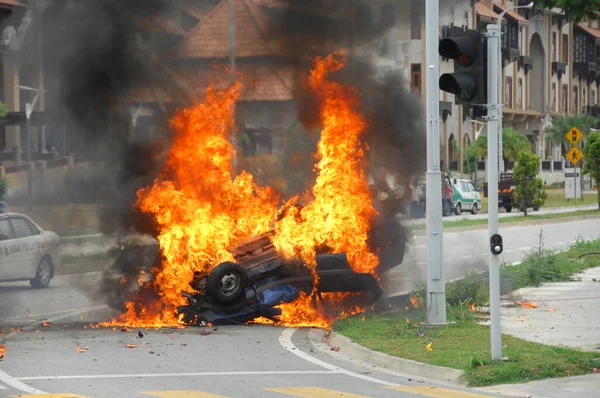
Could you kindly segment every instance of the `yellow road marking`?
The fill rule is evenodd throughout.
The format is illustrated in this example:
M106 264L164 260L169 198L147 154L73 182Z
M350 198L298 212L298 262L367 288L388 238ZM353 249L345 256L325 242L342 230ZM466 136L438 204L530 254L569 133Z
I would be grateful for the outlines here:
M55 393L53 394L38 394L16 395L12 395L11 398L90 398L88 397L75 394L65 393Z
M386 386L381 388L389 389L397 391L420 395L422 396L434 398L490 398L490 395L483 395L467 392L448 389L436 387L428 386Z
M141 394L153 396L161 398L228 398L230 397L205 392L197 391L146 391L144 392L140 391L139 393Z
M262 389L267 391L276 392L287 395L305 398L332 398L336 397L353 398L370 398L366 396L353 394L340 391L330 390L321 388L313 387L297 387L295 388L272 388Z

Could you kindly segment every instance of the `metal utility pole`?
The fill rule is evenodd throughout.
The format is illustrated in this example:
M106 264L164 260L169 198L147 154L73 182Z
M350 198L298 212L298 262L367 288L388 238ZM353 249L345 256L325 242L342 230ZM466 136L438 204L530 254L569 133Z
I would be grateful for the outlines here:
M447 325L445 283L443 276L443 222L442 207L442 174L440 168L439 98L439 90L437 82L439 77L439 56L438 52L439 34L439 0L426 0L426 36L427 94L426 103L427 133L427 162L426 185L426 216L428 243L428 252L427 261L428 271L427 294L427 323L433 325Z
M491 326L491 352L492 360L502 360L502 351L500 314L500 263L498 255L502 253L503 247L502 238L499 234L498 207L498 184L501 155L501 140L502 114L503 108L500 94L502 85L498 78L501 74L502 67L501 48L501 28L502 20L506 12L515 8L533 8L533 3L520 7L506 8L499 16L496 24L487 24L488 62L488 119L487 123L488 165L488 224L490 244L489 263L490 318Z
M487 112L488 116L487 127L488 163L488 220L490 243L493 235L498 234L498 183L499 169L498 136L502 115L501 106L498 102L498 95L499 87L497 77L500 71L499 67L498 50L500 46L500 30L498 25L494 24L487 25L488 55L488 105ZM490 247L489 260L489 275L491 334L491 342L492 360L500 360L502 355L500 317L500 262L497 254Z

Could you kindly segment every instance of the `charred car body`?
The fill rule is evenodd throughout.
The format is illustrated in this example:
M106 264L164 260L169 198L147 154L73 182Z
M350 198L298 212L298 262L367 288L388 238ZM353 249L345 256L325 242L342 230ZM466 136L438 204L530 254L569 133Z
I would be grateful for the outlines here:
M188 303L177 308L177 312L184 324L193 325L245 323L259 317L268 318L277 323L281 310L275 306L295 301L303 292L307 295L314 291L313 304L325 312L337 310L328 306L327 297L329 293L352 293L346 297L349 305L372 305L381 297L382 290L376 278L371 273L357 273L351 267L345 253L331 253L325 248L316 254L314 271L300 260L285 258L276 250L271 240L272 230L229 249L235 261L218 264L207 273L195 273L189 292L181 292ZM127 301L133 289L143 289L152 278L162 261L158 240L148 237L127 237L116 250L112 273L112 283L118 283L123 286L122 293L112 304L117 307ZM402 263L406 242L406 234L400 224L394 219L380 217L369 237L369 244L373 252L378 253L380 262L378 272L382 273Z

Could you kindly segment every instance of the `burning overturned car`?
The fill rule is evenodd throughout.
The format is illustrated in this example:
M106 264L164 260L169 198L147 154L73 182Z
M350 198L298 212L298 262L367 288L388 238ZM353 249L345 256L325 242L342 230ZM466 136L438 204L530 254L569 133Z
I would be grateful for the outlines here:
M282 312L278 305L295 302L302 294L306 297L312 294L312 307L326 315L335 311L340 302L328 303L327 298L338 293L344 293L346 306L370 306L377 302L383 293L378 280L370 273L360 273L353 270L345 253L330 253L326 247L317 252L314 267L310 267L298 258L287 258L277 251L272 241L273 231L269 231L228 249L236 261L220 263L207 272L196 272L188 290L181 293L187 303L178 307L176 311L181 323L190 326L245 323L261 317L277 323ZM116 307L122 305L132 293L150 294L154 274L159 270L162 259L158 240L145 235L132 235L125 237L114 251L113 269L108 272L114 286L115 278L123 288L119 297L110 304ZM386 271L402 263L407 238L400 224L388 218L377 226L370 235L370 244L379 254L380 262L377 273Z

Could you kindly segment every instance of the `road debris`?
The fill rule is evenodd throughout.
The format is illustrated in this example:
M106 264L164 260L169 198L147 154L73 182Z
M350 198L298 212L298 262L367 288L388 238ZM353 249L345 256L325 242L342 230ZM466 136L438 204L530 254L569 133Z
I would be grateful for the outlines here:
M209 335L212 333L209 331L205 330L201 330L200 333L203 336Z
M87 347L81 347L78 343L77 348L77 352L82 353L86 352L87 350L88 352L89 347L85 346Z
M137 337L139 338L143 338L144 336L142 332L140 331L138 331Z
M45 327L49 327L53 325L51 323L46 321L42 321L41 324Z
M2 344L0 344L0 359L3 359L5 355L6 351L6 345Z
M137 345L135 344L127 344L126 347L129 348L137 348Z
M519 318L520 322L524 322L525 320L525 318L522 314Z
M538 305L534 303L525 301L516 301L515 303L520 306L526 308L538 308Z
M549 312L553 312L557 310L554 308L549 308L545 311Z
M336 347L333 347L329 350L333 351L337 351L336 352L340 350L338 346L334 346Z

